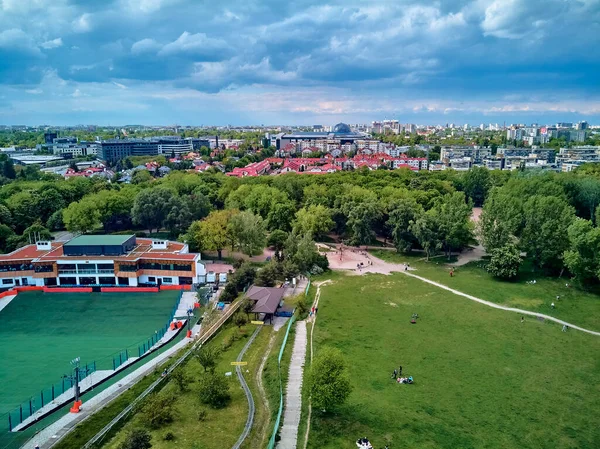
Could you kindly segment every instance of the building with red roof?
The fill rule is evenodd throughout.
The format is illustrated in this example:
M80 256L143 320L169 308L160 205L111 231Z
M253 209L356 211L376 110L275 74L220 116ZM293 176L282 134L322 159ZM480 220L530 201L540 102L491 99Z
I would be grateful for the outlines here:
M203 283L207 281L207 270L199 254L189 253L187 244L159 239L138 238L134 235L83 235L66 242L56 242L42 241L18 249L8 254L0 255L0 276L2 289L25 285L46 286L81 286L108 285L135 286L152 284L179 285ZM214 265L211 271L214 275Z

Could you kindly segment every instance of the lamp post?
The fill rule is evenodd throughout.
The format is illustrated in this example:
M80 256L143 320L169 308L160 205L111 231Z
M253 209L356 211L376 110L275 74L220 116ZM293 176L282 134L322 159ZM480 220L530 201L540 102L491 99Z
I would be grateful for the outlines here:
M191 318L193 314L193 308L192 310L191 308L186 311L187 315L187 326L188 328L186 336L187 338L191 338L192 334L191 327Z
M80 411L80 407L82 402L80 399L80 389L79 385L80 369L80 356L70 361L71 366L73 366L73 374L69 376L62 376L65 378L69 378L74 385L74 396L75 398L73 406L70 410L73 413L77 413Z

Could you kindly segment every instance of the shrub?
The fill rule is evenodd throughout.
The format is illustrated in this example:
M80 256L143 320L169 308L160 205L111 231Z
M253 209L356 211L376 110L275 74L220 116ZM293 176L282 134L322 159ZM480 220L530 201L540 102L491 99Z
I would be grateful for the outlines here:
M148 449L152 447L151 440L151 435L147 431L140 429L135 429L128 434L123 442L119 445L119 449Z
M201 403L208 405L213 408L222 408L226 406L230 399L230 395L229 391L230 387L227 378L221 375L217 375L213 372L209 372L202 376L200 382L199 395Z
M150 396L146 403L143 407L141 417L145 425L152 429L158 429L166 424L171 423L174 419L173 405L175 400L174 396L168 395L155 394Z
M514 278L517 274L522 261L519 249L514 244L510 243L502 247L491 250L491 258L489 263L487 264L486 269L489 273L496 277L506 279Z
M187 376L185 374L182 368L178 368L173 371L170 375L171 378L177 386L180 392L184 392L187 388L187 384L189 380Z
M164 435L163 440L166 441L171 441L175 440L176 437L175 436L172 432L168 432Z
M202 422L206 420L208 415L208 414L207 410L203 409L202 409L197 412L197 418L199 422Z

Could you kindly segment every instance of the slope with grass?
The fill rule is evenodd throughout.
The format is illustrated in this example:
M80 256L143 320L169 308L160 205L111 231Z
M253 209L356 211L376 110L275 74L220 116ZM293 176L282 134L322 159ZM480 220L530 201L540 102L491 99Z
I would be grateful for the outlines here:
M580 332L561 332L560 325L529 319L521 324L519 316L480 305L401 274L387 275L348 276L322 288L318 322L314 331L315 352L327 345L340 348L347 358L354 390L347 402L332 415L322 415L314 410L308 448L354 448L357 437L368 436L376 447L463 448L594 448L600 446L600 407L597 400L600 390L600 339ZM391 380L391 371L400 365L415 379L415 385L400 385ZM413 312L421 316L416 325L409 324Z
M408 261L412 268L416 268L415 274L440 283L473 296L510 307L519 308L545 314L595 331L600 331L600 296L594 291L587 291L574 287L568 278L547 277L538 271L534 271L531 265L526 261L515 280L505 281L495 278L485 271L485 261L472 262L468 264L454 269L455 276L451 278L449 274L450 267L443 258L435 258L428 262L420 256L408 256L387 251L372 251L373 255L385 261L401 264ZM535 284L527 283L535 279ZM555 310L550 306L555 303Z
M176 447L183 447L209 449L219 449L233 446L243 430L248 410L248 404L243 389L234 374L229 379L231 399L228 405L221 409L213 409L201 404L197 390L197 382L204 374L204 370L196 360L192 358L182 367L188 380L186 390L181 392L173 381L169 382L158 395L174 395L174 421L156 430L149 430L152 437L152 448L165 449ZM224 348L214 373L222 377L227 372L236 372L231 365L253 332L254 328L249 327L242 331L230 324L207 344ZM258 368L257 355L268 340L268 331L264 330L257 337L247 353L248 366L243 368L251 371L247 378L248 382ZM143 411L135 415L104 447L111 449L117 449L131 429L144 428ZM201 410L206 410L206 416L198 417ZM173 438L169 440L165 438L169 433L173 434Z

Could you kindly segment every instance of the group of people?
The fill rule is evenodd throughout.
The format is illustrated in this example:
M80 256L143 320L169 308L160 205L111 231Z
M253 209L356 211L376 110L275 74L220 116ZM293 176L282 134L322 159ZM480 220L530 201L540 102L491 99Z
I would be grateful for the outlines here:
M405 384L412 384L413 382L413 378L412 376L406 377L402 377L402 366L399 366L398 370L394 369L391 377L398 383Z
M357 447L363 449L373 449L373 447L369 440L365 437L363 438L359 438L356 442ZM387 444L384 449L389 449L389 447Z

